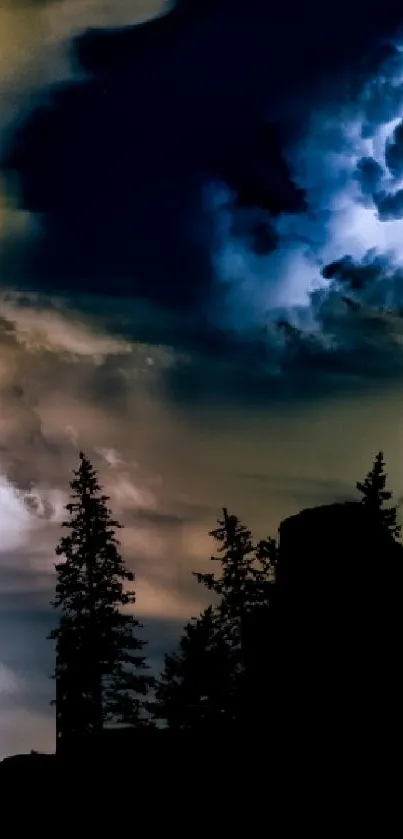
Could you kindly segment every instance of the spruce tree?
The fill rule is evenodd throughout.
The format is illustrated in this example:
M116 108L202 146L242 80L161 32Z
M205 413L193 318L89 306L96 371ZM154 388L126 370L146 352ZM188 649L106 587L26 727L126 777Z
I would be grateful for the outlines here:
M268 606L274 580L277 551L275 540L269 539L260 541L257 545L253 544L251 531L241 523L235 515L229 515L227 509L223 507L223 519L218 521L218 527L209 534L220 543L217 556L212 556L211 561L221 563L221 574L217 577L212 573L195 573L197 580L217 595L218 602L217 606L224 635L234 650L238 651L241 663L244 657L244 632L246 615L259 606Z
M185 627L184 634L180 640L178 652L165 656L165 665L164 670L157 684L154 714L159 719L165 720L172 730L190 731L211 730L231 721L234 715L233 699L234 695L233 669L229 649L223 638L211 605L197 619L193 618Z
M227 509L223 507L223 519L218 520L218 527L209 534L220 543L217 556L212 556L211 560L221 564L221 573L217 576L213 573L195 573L196 578L217 596L217 602L215 606L216 619L222 636L229 649L232 664L233 682L235 686L236 702L231 698L230 706L236 709L238 719L251 720L251 710L260 698L255 694L256 676L255 649L257 640L254 628L262 624L261 618L257 619L258 612L268 610L275 580L277 557L277 546L275 540L270 538L260 541L257 545L253 542L251 531L241 523L235 515L229 515Z
M99 732L107 722L139 725L141 720L142 700L154 681L143 672L147 667L141 652L146 642L137 637L136 631L140 625L133 615L122 611L135 603L135 591L126 589L126 584L134 582L134 574L126 569L115 533L122 526L113 519L107 504L109 497L103 494L96 472L88 458L81 451L79 467L70 483L72 499L66 506L69 516L62 526L68 529L68 534L62 537L55 551L62 560L56 564L56 595L52 605L62 611L58 627L51 633L50 638L56 641L56 719L58 740L73 734Z
M393 497L393 493L386 488L387 475L385 471L385 464L383 452L379 452L376 456L371 470L367 475L363 482L357 482L356 486L358 490L362 495L362 502L369 511L373 517L374 521L378 520L383 531L395 540L399 537L401 529L397 522L397 506L384 506L386 502L390 501Z

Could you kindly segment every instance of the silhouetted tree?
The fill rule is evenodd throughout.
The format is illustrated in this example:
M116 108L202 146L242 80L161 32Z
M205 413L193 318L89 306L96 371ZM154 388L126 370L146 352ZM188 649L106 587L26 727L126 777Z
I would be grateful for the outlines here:
M141 651L146 642L135 636L139 623L131 614L121 613L124 607L132 606L136 600L134 591L126 590L126 582L133 582L134 574L127 570L119 551L119 544L114 531L121 526L112 517L107 504L108 496L102 494L97 475L88 458L81 451L79 467L70 483L72 500L65 506L70 516L62 525L70 531L60 541L55 553L64 559L56 564L57 580L54 607L61 610L60 624L49 636L56 641L56 715L58 740L72 734L98 732L107 721L138 725L141 718L142 700L153 680L142 672L147 667Z
M178 652L165 656L165 667L157 685L154 712L157 718L164 719L170 728L176 730L194 731L204 728L210 730L232 720L234 713L233 703L234 695L233 666L228 646L224 640L212 606L210 606L198 618L194 618L186 625L184 634L180 640Z
M215 608L218 624L223 638L229 647L233 669L233 678L237 685L237 690L239 713L249 716L253 702L259 698L253 695L256 682L256 661L254 652L255 640L253 627L261 626L263 621L255 619L257 611L268 609L275 579L277 556L277 546L274 539L269 538L254 544L250 530L242 524L235 515L230 515L224 507L222 520L218 520L218 527L209 534L220 543L217 556L212 556L210 560L221 563L221 574L217 577L212 573L196 573L197 581L203 584L217 596L218 602Z
M357 482L356 486L358 490L362 495L362 502L374 517L375 522L378 519L384 531L390 535L393 539L398 539L402 527L397 524L397 506L384 507L385 503L393 498L393 493L386 488L387 475L385 471L385 464L383 452L379 452L375 458L371 471L367 475L363 482Z
M239 652L240 661L243 661L244 647L244 616L256 607L268 605L274 581L277 551L275 539L262 540L256 546L252 540L251 531L241 523L235 515L229 515L226 508L223 508L223 519L218 521L218 527L209 534L220 543L217 556L212 556L210 560L221 563L221 575L217 577L212 573L194 573L199 583L203 584L217 595L218 599L217 607L224 636L233 649Z

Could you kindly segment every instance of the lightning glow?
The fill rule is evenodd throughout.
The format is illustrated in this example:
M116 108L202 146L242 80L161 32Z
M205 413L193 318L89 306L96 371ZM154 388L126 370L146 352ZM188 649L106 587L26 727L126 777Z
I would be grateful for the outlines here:
M247 241L231 236L231 204L218 191L219 218L217 251L215 257L216 276L229 290L225 320L233 328L242 330L274 319L286 309L293 322L298 311L298 324L310 322L306 315L311 306L313 290L328 288L329 282L320 273L323 267L348 255L358 263L369 254L384 258L390 273L403 267L403 192L399 195L403 182L403 161L400 172L393 171L388 163L387 149L394 143L403 160L403 137L401 153L399 149L400 135L396 136L403 119L403 52L399 47L392 60L388 59L375 78L369 80L363 85L357 102L322 109L309 119L305 135L299 145L289 150L288 156L295 182L305 190L309 211L298 215L282 215L274 222L279 244L276 250L263 256L253 252ZM359 174L363 160L379 178L372 190L364 190ZM385 300L389 297L385 286ZM401 207L397 205L401 196Z

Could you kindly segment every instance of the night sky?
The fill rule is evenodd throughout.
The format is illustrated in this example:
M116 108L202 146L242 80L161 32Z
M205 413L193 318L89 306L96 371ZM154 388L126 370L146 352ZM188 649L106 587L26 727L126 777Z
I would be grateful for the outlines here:
M191 0L168 4L154 0L2 0L0 18L0 758L14 752L54 748L52 689L53 650L46 636L55 619L49 606L54 582L54 547L59 537L70 472L82 447L98 468L115 514L125 526L121 534L124 555L137 574L137 615L143 620L152 667L158 672L164 651L171 650L184 622L206 603L190 571L205 569L213 546L208 536L223 505L239 515L258 536L275 535L280 519L306 506L355 497L355 482L369 470L375 452L384 449L392 488L403 496L403 15L401 0L341 0L332 6L319 1Z

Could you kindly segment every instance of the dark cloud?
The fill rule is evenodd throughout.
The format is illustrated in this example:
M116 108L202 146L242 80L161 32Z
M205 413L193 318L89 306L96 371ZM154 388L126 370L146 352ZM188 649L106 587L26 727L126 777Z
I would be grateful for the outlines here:
M403 103L403 87L400 76L400 66L401 57L399 48L393 43L382 41L375 46L373 50L367 51L360 57L356 75L350 87L350 95L357 98L362 109L364 118L363 131L363 136L372 137L377 127L381 124L385 124L393 120Z
M380 164L371 157L366 157L359 160L356 171L355 176L360 185L364 197L372 197L378 192L384 173Z
M392 138L387 142L385 150L385 161L390 171L395 178L401 178L403 174L403 121L401 121L394 130Z
M363 379L379 368L373 339L370 352L363 338L363 317L352 319L354 304L386 305L401 281L382 256L361 261L341 259L326 268L323 276L330 281L330 293L308 297L309 316L316 328L301 327L301 312L292 310L243 329L229 328L223 318L231 283L218 282L215 260L220 214L206 200L206 187L223 185L227 193L229 236L253 257L265 259L285 245L279 220L300 216L308 228L315 213L306 183L296 171L291 150L326 97L331 108L347 103L360 109L364 135L372 136L376 127L394 117L403 95L398 76L400 52L387 38L402 20L400 4L393 2L342 2L335 14L314 0L301 6L288 2L271 10L263 0L202 2L188 0L152 22L118 29L90 30L75 40L71 51L77 74L75 81L54 87L33 99L31 112L10 132L4 166L17 179L19 203L37 219L37 233L14 256L25 261L11 281L70 295L87 292L86 308L96 307L109 329L137 340L174 346L178 352L164 379L170 398L199 402L204 399L265 401L316 392L356 379L362 363ZM381 220L401 217L401 192L382 192L383 167L369 155L358 160L355 176L368 203L374 200ZM105 361L94 386L93 396L100 404L107 393L124 406L128 384L115 374L114 362ZM317 151L327 146L342 156L347 144L342 118L338 130L324 123ZM400 127L387 144L387 164L397 177L399 170ZM325 240L330 200L320 207L317 240ZM381 343L380 358L387 344L386 326ZM263 264L262 283L272 268ZM290 251L298 239L290 233ZM13 252L7 258L7 267L13 264Z
M19 173L23 206L42 217L43 238L34 249L30 269L36 284L71 288L75 275L90 290L135 295L180 308L198 304L208 296L212 277L211 258L214 232L202 201L202 185L210 178L220 178L235 190L240 205L261 207L274 213L304 208L301 193L292 182L274 129L266 129L264 116L241 99L237 105L219 95L212 96L208 88L197 93L198 73L204 78L204 69L179 48L180 65L171 64L178 35L172 43L169 26L162 54L158 54L160 20L150 25L153 34L148 52L132 44L134 58L129 67L100 72L95 79L55 90L48 105L36 108L14 137L6 166ZM142 39L141 27L127 34ZM104 36L115 51L114 35Z
M393 264L388 255L379 254L375 250L371 250L360 260L356 260L347 255L323 268L323 276L327 279L332 281L332 289L336 291L342 289L353 293L353 299L380 312L385 311L393 312L398 316L401 312L403 289L403 272L402 268Z
M369 252L362 261L356 261L350 256L345 256L338 260L325 266L322 271L324 278L339 283L343 286L355 292L359 293L383 278L389 266L389 262L387 257L375 253Z
M363 17L361 3L344 3L329 27L327 11L315 0L304 5L304 15L296 4L286 3L272 11L260 0L250 3L221 1L216 3L192 2L180 4L156 20L120 30L92 31L77 39L73 52L78 69L87 71L89 79L56 88L31 114L13 135L5 167L19 174L21 204L41 219L42 236L32 250L29 271L33 283L40 287L71 288L76 284L93 292L135 295L176 307L198 306L212 297L214 228L201 198L203 184L210 179L224 181L235 194L241 213L236 219L236 231L247 237L253 250L261 254L273 249L276 240L269 216L304 210L304 194L293 181L282 150L288 139L266 119L268 111L281 113L296 87L311 85L313 77L353 59L357 50L372 42L398 18L396 3L368 3ZM265 221L244 220L244 207L266 211Z
M354 500L356 496L351 485L345 482L322 478L313 478L297 476L284 476L280 474L268 474L264 473L250 474L246 473L241 476L248 480L254 489L262 485L269 486L276 492L296 501L301 507L307 504L312 505L316 503L325 503L325 498L330 502L337 501Z
M381 165L371 157L365 157L358 162L355 176L360 185L363 196L372 200L378 212L379 219L384 222L396 220L403 218L403 189L388 191L381 188L385 173ZM394 130L392 137L385 145L385 162L390 172L396 180L400 180L403 175L403 122L400 122Z
M382 192L375 196L374 199L378 210L379 218L383 221L388 221L402 219L403 217L403 189L400 189L393 193L389 193Z

